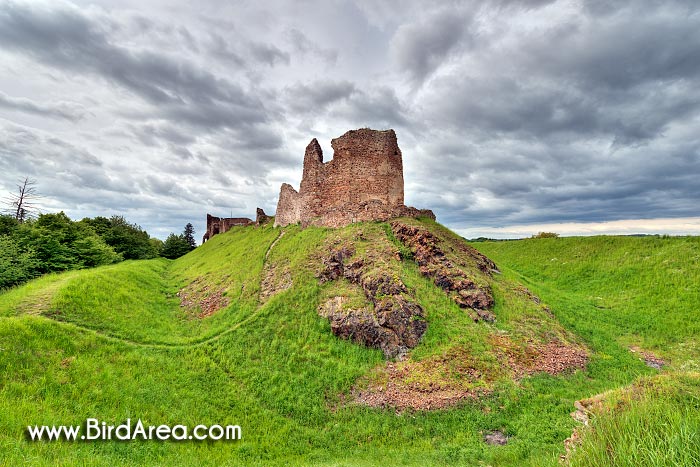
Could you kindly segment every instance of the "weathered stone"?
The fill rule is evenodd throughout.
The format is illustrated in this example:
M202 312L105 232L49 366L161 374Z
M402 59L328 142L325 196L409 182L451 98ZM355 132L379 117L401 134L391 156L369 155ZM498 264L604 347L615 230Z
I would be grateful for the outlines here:
M253 221L247 218L220 218L207 214L207 230L203 237L203 243L215 235L228 231L231 227L238 226L244 226L251 225Z
M484 434L484 443L491 445L505 445L508 443L509 437L502 432L498 430Z
M255 226L259 226L267 222L270 218L270 216L266 215L266 214L262 208L257 208L256 211L256 217Z
M328 257L324 258L323 261L324 268L318 277L321 283L332 281L344 276L345 269L344 260L354 255L354 249L347 247L342 248L336 249L331 251Z
M338 296L331 298L319 306L318 314L328 318L334 335L370 347L381 349L387 358L399 357L418 344L427 327L422 308L417 303L406 297L408 290L399 278L377 270L360 258L345 264L355 253L355 249L350 244L332 249L322 261L323 267L317 277L322 283L343 277L361 287L367 299L374 307L343 310L344 297Z
M415 217L424 216L436 219L431 210L420 210L404 205L404 187L402 157L394 130L379 131L368 129L361 129L348 132L330 142L334 152L333 160L324 163L322 150L317 140L313 139L306 148L303 167L303 176L298 193L291 185L282 184L275 219L275 227L298 223L304 226L313 225L333 227L340 227L354 222L374 220L385 220L396 217L407 216Z
M407 348L412 348L418 345L422 336L427 328L427 322L422 319L423 314L421 308L417 303L406 300L402 295L394 295L385 297L375 305L375 311L379 325L393 330L398 336L401 343Z
M489 286L485 284L480 286L476 283L461 269L453 264L440 247L438 237L426 229L409 225L395 220L391 225L394 236L411 250L421 273L425 276L432 278L435 285L443 289L460 307L475 310L470 315L476 321L481 320L489 322L495 322L495 316L490 310L495 303ZM458 248L476 263L478 268L488 276L497 266L486 257L467 245Z

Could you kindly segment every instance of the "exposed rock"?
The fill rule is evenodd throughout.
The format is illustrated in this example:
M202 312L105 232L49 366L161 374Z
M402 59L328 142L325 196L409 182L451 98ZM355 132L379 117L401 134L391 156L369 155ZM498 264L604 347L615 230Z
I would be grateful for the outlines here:
M322 283L344 278L361 287L372 306L358 309L343 309L344 298L340 296L331 298L319 307L319 314L328 318L334 335L374 348L380 348L387 358L400 357L418 344L427 327L422 308L414 301L407 297L409 291L399 278L366 266L365 260L361 258L349 262L356 250L349 244L331 250L328 256L323 259L323 268L317 276Z
M495 321L495 315L489 310L494 306L494 301L490 287L486 284L478 284L461 268L454 264L440 247L438 237L426 229L406 224L395 220L391 225L395 237L410 249L422 274L433 279L435 285L443 289L460 307L474 310L471 316L474 320ZM478 268L485 274L490 275L492 271L497 270L496 266L491 260L467 245L460 245L461 253L466 253L468 257L475 261Z
M266 214L262 208L257 208L256 211L256 217L255 226L259 226L268 222L271 217L267 215Z
M582 424L582 426L578 426L574 428L570 437L566 438L564 442L565 449L565 453L559 457L562 464L567 465L569 459L573 452L581 442L582 432L589 424L592 414L602 412L605 401L612 394L612 390L592 396L590 398L579 400L574 402L575 411L570 414L573 419Z
M283 184L281 188L275 218L275 227L298 223L303 226L312 225L338 227L361 221L382 220L404 216L425 216L436 219L431 210L420 210L404 205L404 188L402 154L393 130L380 131L368 129L351 130L332 141L331 145L334 151L333 159L324 163L322 150L317 140L313 139L306 148L303 166L303 176L298 193L291 185Z
M527 298L536 304L541 304L541 301L539 297L534 294L528 289L525 287L521 285L520 285L515 288L515 292Z
M267 263L266 264L263 271L263 278L261 282L260 301L263 303L273 296L292 287L293 283L291 273L287 268L280 271L278 266Z
M323 261L324 268L319 276L321 283L332 281L344 276L346 267L345 269L344 261L354 255L355 251L353 248L343 247L331 251L328 257L324 258ZM354 265L354 269L359 269L361 266Z
M408 349L412 348L418 345L422 336L427 328L427 324L423 317L423 309L416 303L406 299L399 294L389 296L385 296L381 301L375 302L375 312L377 320L377 324L383 328L389 329L397 335L399 348L397 349L396 354L403 353ZM380 345L385 354L393 356L394 350L385 346Z
M493 445L505 445L508 443L509 437L499 430L494 430L496 431L486 433L483 437L486 444Z

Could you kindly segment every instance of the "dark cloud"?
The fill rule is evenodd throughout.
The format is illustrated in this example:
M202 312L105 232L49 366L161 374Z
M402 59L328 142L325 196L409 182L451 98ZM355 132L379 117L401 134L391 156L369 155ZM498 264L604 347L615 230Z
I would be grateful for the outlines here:
M222 125L229 125L239 120L263 121L265 117L262 102L246 92L239 85L185 61L173 59L168 55L151 51L134 51L112 43L99 22L72 8L61 8L49 9L10 2L0 9L0 43L5 47L28 55L45 64L75 72L94 73L129 90L152 104L162 107L169 116L209 124L215 121ZM230 119L234 115L241 115L241 119Z
M335 111L335 116L347 121L349 126L352 121L358 127L384 128L395 127L405 127L407 124L405 107L392 88L381 86L383 87L370 88L366 91L358 92L351 95L349 99Z
M256 58L257 60L270 66L273 66L278 63L285 64L290 64L290 57L289 53L285 52L274 46L268 44L253 42L249 46L252 56Z
M246 62L240 54L232 49L230 44L220 35L216 34L212 34L211 39L210 52L214 58L226 61L238 67L245 67Z
M404 24L398 28L391 42L391 50L399 68L407 72L415 82L421 83L436 69L459 44L463 39L468 38L468 30L472 19L464 12L446 8L420 18L417 22Z
M231 41L219 34L213 33L210 38L209 53L214 57L218 59L227 61L236 66L242 69L247 69L255 62L267 65L271 67L279 64L284 65L289 65L290 61L290 54L273 45L260 42L249 41L236 36Z
M23 98L11 97L0 91L0 107L21 112L37 115L64 119L75 123L85 117L86 111L81 105L62 102L39 103L27 98Z
M324 112L330 104L340 100L347 99L357 90L354 84L348 81L318 81L308 84L298 83L285 89L285 93L289 101L289 106L292 111L303 113L313 113Z
M515 58L531 69L535 63L549 74L593 92L599 90L620 93L650 83L669 82L697 77L700 70L700 32L697 15L670 12L663 8L652 10L647 6L643 8L631 8L623 14L583 21L581 25L575 28L555 29L534 39L530 53Z
M309 54L320 58L329 64L335 64L337 60L339 52L335 49L322 47L309 39L304 33L297 29L292 28L286 32L287 39L295 52L303 56Z
M163 122L145 122L137 124L128 124L129 129L141 143L150 146L154 146L159 145L163 141L171 143L175 146L181 147L193 143L196 139L192 133L187 129L177 127L171 123Z
M128 9L94 6L91 0L72 0L81 3L4 1L0 10L0 188L11 189L16 177L29 175L43 183L49 206L76 215L123 214L162 236L192 220L201 232L204 214L252 216L257 205L273 212L281 182L298 183L304 148L313 136L324 144L351 128L396 128L404 157L407 203L434 209L440 220L455 228L495 227L537 223L696 216L700 192L700 5L693 1L632 0L575 2L548 0L479 2L472 0L438 2L357 0L336 2L204 3L173 2L167 9L147 1Z

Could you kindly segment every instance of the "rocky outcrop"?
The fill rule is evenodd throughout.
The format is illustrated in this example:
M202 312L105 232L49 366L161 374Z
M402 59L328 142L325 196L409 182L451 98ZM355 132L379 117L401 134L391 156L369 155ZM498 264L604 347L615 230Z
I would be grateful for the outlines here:
M458 265L448 258L445 252L441 249L438 237L426 229L409 225L395 220L391 225L394 236L410 250L423 275L432 278L436 286L443 288L460 307L473 310L472 318L476 321L481 320L491 322L495 321L495 316L490 310L494 304L494 300L490 287L485 283L478 283L473 276L468 274ZM477 268L486 275L490 275L492 271L497 271L497 267L491 260L467 245L460 245L460 253L476 263Z
M329 299L319 307L319 314L328 318L334 335L374 348L380 348L387 358L400 357L418 344L427 327L422 308L409 296L407 288L399 278L372 267L362 259L351 260L355 252L349 245L332 250L327 257L323 259L323 268L319 274L319 279L322 283L344 278L361 287L372 306L346 309L345 297L337 296Z
M290 184L282 184L275 219L275 227L298 223L303 226L312 225L338 227L361 221L382 220L405 216L417 217L424 216L436 219L431 210L421 210L404 205L404 186L402 156L394 130L379 131L368 129L358 129L347 133L331 142L334 153L332 160L324 163L322 150L317 140L313 139L306 148L303 167L303 176L298 193Z

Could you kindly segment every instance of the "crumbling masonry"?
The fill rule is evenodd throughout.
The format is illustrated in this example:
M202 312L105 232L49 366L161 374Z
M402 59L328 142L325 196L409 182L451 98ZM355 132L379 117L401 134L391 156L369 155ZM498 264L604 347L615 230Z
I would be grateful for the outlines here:
M248 226L252 225L259 226L269 221L270 217L266 215L263 209L257 207L256 214L256 220L254 221L248 218L220 218L207 214L207 225L206 232L203 237L203 243L205 242L215 235L226 232L235 226Z
M207 214L207 225L206 232L203 237L203 243L205 242L215 235L228 231L231 227L238 226L246 226L254 223L251 219L245 218L220 218Z
M306 148L303 166L303 176L298 193L290 184L282 184L275 219L275 227L298 223L304 226L312 225L334 227L341 227L354 222L374 220L387 220L391 218L406 216L414 217L424 216L436 219L431 210L420 210L404 205L404 186L402 156L394 130L381 131L368 129L350 130L342 136L331 141L334 152L333 159L324 163L322 150L317 140L313 139Z

